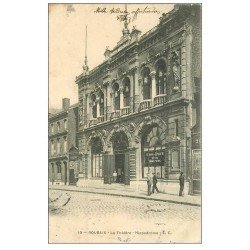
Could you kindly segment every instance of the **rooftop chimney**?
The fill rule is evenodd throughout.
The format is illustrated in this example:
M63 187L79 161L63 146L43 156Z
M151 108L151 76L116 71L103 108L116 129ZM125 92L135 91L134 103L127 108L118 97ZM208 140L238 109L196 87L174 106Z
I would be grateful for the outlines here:
M63 110L68 110L70 106L70 99L68 98L63 98L62 101L62 106Z

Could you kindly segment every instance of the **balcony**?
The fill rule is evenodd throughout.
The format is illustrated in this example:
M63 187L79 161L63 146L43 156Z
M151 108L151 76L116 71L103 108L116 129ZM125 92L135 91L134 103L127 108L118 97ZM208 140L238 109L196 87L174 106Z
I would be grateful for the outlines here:
M89 125L89 126L93 126L97 124L97 118L94 118L90 120Z
M127 106L121 109L121 116L129 115L130 113L130 106Z
M105 122L104 121L104 115L100 115L102 116L97 117L97 123Z
M116 119L120 117L120 110L117 110L111 113L111 115L110 119L112 119L110 120Z
M146 99L148 100L144 100L140 103L138 111L141 112L141 111L149 109L151 106L151 99Z
M161 95L157 95L154 99L154 106L162 105L167 102L167 95L165 94L159 94Z

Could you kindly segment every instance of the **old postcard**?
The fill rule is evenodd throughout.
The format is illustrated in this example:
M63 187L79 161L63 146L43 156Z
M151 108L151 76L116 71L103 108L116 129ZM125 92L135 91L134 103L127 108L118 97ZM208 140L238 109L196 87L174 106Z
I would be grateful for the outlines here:
M201 58L201 20L202 8L201 4L150 4L48 4L49 32L49 134L48 143L49 151L48 162L49 243L201 243L201 81L202 77Z

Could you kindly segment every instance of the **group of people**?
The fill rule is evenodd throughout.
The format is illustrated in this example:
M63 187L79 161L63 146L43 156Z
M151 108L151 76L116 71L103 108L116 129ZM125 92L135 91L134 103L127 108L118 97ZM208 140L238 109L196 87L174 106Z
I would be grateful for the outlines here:
M147 187L148 185L147 195L149 196L156 191L158 193L160 193L159 188L158 190L157 184L158 180L157 179L157 175L154 173L149 172L147 175ZM183 174L183 172L181 172L179 178L180 189L179 192L179 196L183 196L183 194L185 178Z

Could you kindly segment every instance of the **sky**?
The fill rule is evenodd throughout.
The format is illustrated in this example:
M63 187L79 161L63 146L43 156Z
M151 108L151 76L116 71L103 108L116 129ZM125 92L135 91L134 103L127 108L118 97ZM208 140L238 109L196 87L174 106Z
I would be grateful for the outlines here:
M122 35L122 30L124 26L123 22L116 19L119 14L114 12L124 11L126 5L122 4L49 4L49 109L61 109L62 98L66 97L70 98L72 105L78 101L78 91L75 82L75 77L82 73L82 67L84 62L85 50L85 30L86 24L88 31L87 47L88 65L90 70L104 61L104 52L107 45L111 50L120 39ZM173 9L174 4L127 4L128 15L130 22L128 27L131 30L133 26L142 31L142 34L148 31L159 23L159 17L164 13L168 12Z

